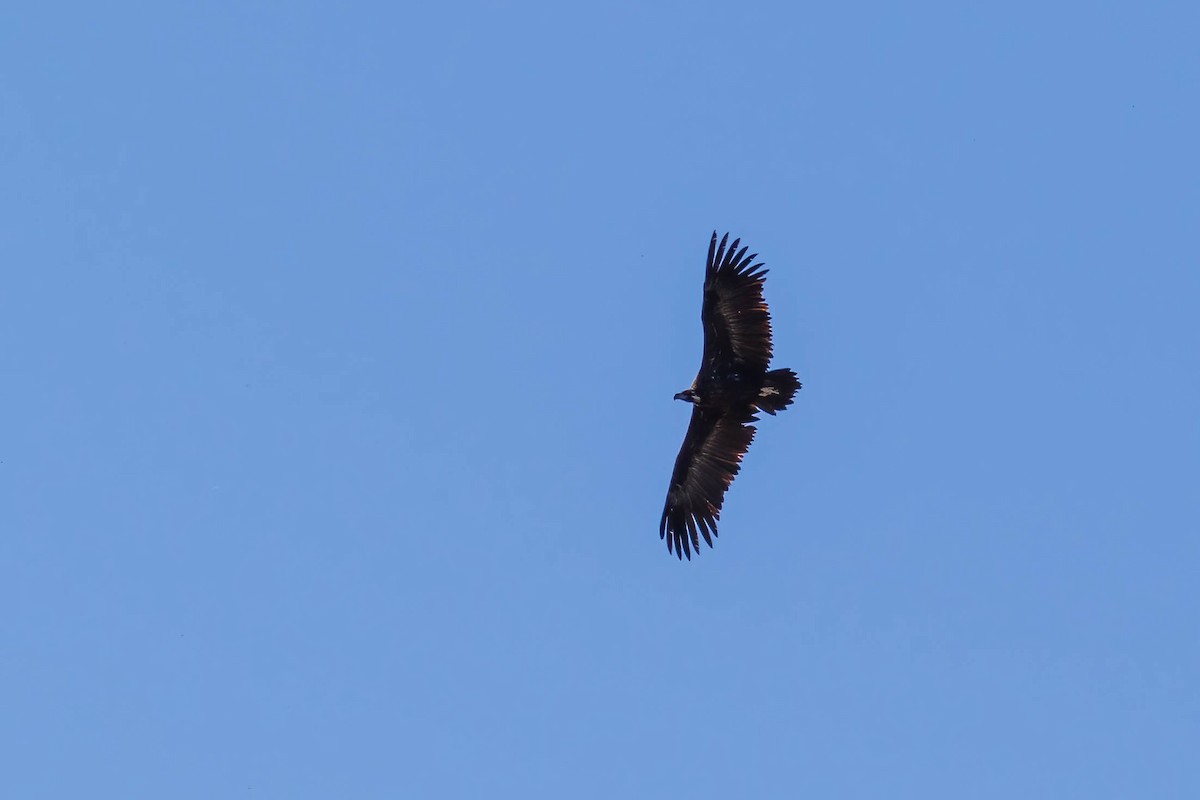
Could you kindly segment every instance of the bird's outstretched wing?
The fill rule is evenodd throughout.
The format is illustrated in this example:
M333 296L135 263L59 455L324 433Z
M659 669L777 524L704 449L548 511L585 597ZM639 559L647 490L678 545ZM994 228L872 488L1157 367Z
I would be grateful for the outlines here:
M669 551L674 551L681 560L685 554L690 561L692 549L698 549L701 535L711 548L725 493L740 468L741 460L756 433L751 423L757 420L751 407L733 410L721 410L694 406L690 423L675 464L660 524L660 538L666 538Z
M747 247L739 249L740 238L727 247L728 233L722 238L719 245L715 230L709 247L701 317L704 330L703 365L707 368L747 369L759 372L766 371L772 355L771 326L768 308L763 296L763 284L767 271L761 263L752 263L758 254L746 255Z

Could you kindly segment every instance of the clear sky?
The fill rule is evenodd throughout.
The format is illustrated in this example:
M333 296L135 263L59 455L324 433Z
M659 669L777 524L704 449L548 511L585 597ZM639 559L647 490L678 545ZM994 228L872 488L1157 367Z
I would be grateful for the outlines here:
M929 798L1200 797L1200 94L1200 12L1195 3L728 3L140 3L19 4L0 23L0 789L9 798ZM667 553L656 526L690 407L672 400L698 368L703 260L713 228L740 236L766 261L777 358L806 384L791 410L765 420L727 499L717 546L682 564Z

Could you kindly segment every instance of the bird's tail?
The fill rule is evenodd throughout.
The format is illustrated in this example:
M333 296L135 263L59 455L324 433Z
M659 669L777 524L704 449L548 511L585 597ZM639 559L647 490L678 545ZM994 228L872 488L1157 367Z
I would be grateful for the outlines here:
M792 370L786 368L773 370L766 374L763 384L755 401L755 405L761 410L772 415L788 406L792 403L795 393L801 388L801 384Z

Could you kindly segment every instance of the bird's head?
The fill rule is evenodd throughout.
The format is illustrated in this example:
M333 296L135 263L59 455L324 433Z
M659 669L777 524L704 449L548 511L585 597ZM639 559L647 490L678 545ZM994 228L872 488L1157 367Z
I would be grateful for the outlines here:
M693 404L697 402L698 398L693 389L689 388L674 395L674 400L683 400Z

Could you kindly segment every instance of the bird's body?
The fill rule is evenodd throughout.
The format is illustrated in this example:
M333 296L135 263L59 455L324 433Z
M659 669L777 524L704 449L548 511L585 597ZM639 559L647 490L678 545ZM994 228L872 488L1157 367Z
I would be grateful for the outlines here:
M704 349L701 367L692 385L674 397L693 403L692 419L676 461L660 525L660 536L666 538L669 551L690 558L702 535L711 548L726 490L739 470L741 461L754 436L758 410L772 415L789 406L800 384L791 369L767 370L772 353L770 316L761 292L766 272L761 263L752 264L756 254L746 255L747 248L738 249L740 239L727 248L728 234L718 244L715 231L709 249L701 317L704 330Z

